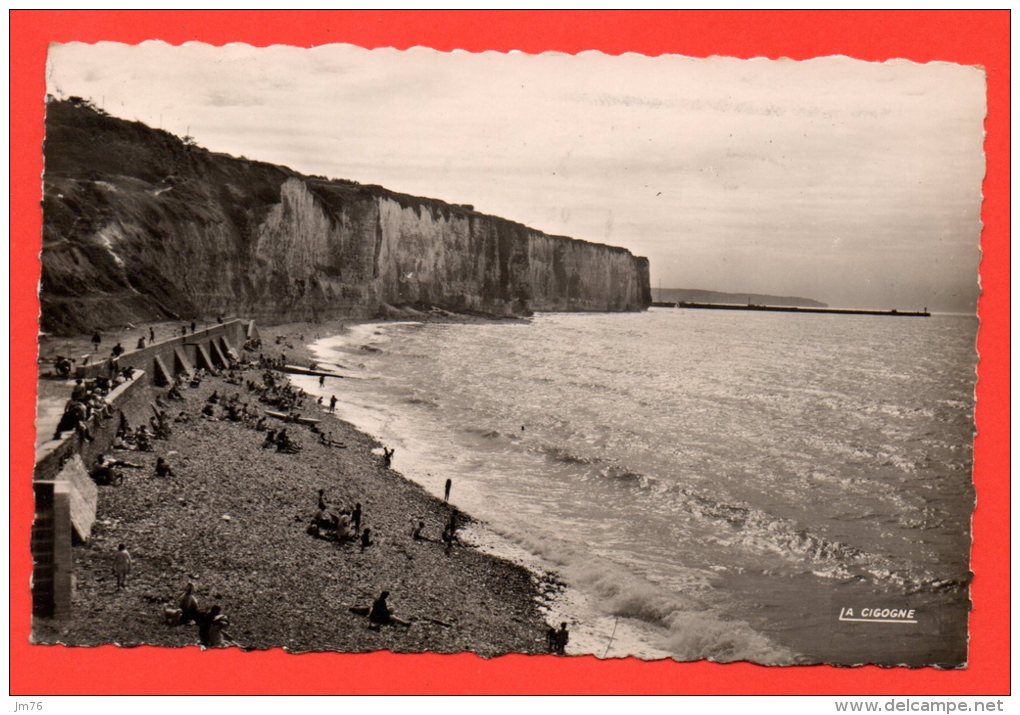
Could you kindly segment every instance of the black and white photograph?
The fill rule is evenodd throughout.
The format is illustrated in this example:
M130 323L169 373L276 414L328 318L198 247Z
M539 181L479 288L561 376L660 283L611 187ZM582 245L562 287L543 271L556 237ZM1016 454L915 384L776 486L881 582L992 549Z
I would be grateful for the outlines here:
M964 668L968 662L973 457L986 78L983 68L943 62L790 59L376 49L340 44L311 47L147 43L52 44L47 55L32 596L32 643L322 652L540 654L657 660Z

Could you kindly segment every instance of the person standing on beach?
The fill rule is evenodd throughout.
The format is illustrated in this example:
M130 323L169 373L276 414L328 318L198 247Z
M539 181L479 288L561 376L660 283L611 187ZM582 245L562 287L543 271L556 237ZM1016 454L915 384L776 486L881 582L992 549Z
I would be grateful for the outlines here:
M154 328L150 326L149 331L149 340L150 344L154 342L155 341L155 337Z
M361 529L362 513L362 507L359 501L355 506L351 513L355 534L359 533Z
M227 642L233 643L233 639L225 629L230 624L226 616L218 611L212 618L208 628L207 638L209 647L221 647ZM214 606L212 610L219 611L220 606Z
M91 341L94 347L94 352L98 352L99 347L101 342L101 334L97 331L92 335Z
M231 636L225 630L229 623L227 617L222 614L221 606L215 604L207 613L201 614L197 620L199 635L199 644L205 647L221 647L225 641L232 641Z
M125 588L127 577L131 570L132 560L130 554L127 550L125 545L122 543L118 545L118 550L114 558L113 570L117 580L117 589Z
M324 386L325 380L325 376L321 375L320 374L319 380L319 384L320 388Z
M391 613L386 600L389 596L389 591L383 591L377 599L373 603L369 613L369 619L371 624L378 625L388 625L391 621Z
M562 622L560 628L556 633L556 653L560 655L566 655L565 650L569 640L569 634L567 628L567 622Z
M179 600L179 608L181 612L181 623L186 625L190 623L197 622L201 617L198 602L194 594L194 584L190 582L187 585L183 594Z
M336 406L337 402L337 398L333 395L330 400L330 404L329 411L331 413L335 413Z
M444 501L449 502L450 495L452 486L452 479L447 478L445 483L444 494Z

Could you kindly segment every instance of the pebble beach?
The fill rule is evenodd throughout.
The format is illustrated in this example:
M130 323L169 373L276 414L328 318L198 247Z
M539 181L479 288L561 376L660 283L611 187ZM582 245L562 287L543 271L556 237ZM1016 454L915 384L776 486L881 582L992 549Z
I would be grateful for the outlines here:
M244 386L229 383L222 377L206 377L198 388L183 387L184 401L171 403L170 415L183 410L188 421L175 422L169 439L155 441L153 452L115 451L110 455L140 466L125 469L122 485L100 487L98 514L89 543L74 547L73 617L64 623L36 621L33 638L38 643L199 646L195 625L166 625L164 608L175 605L189 581L202 610L218 604L229 619L228 631L236 646L246 649L284 648L292 652L329 651L474 652L486 658L506 653L547 653L539 578L526 569L461 542L447 554L439 538L453 508L385 465L380 444L307 399L301 414L321 419L318 427L343 447L324 445L307 426L270 419L267 428L284 427L302 450L295 455L261 447L266 433L225 419L208 419L199 414L210 394L238 395L254 407L265 408ZM331 509L349 510L359 501L363 508L362 526L370 528L374 543L363 550L356 542L344 545L306 533L322 489ZM308 364L308 354L298 335L313 326L300 325L262 331L267 356L286 348L288 362ZM392 613L412 625L369 628L368 619L350 609L368 607L381 591L389 591ZM125 545L133 558L126 588L118 589L111 565L119 543ZM175 475L157 478L154 465L159 456L171 463ZM427 540L415 541L411 536L417 521L424 521ZM261 370L249 369L242 379L260 380ZM152 388L153 400L166 389ZM472 517L460 513L462 525Z

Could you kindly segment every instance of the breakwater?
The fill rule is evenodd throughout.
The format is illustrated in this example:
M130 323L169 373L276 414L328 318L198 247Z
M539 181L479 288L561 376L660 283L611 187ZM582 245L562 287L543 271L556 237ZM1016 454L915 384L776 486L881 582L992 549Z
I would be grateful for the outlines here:
M676 303L652 302L651 307L686 309L717 310L746 311L818 314L862 315L877 316L916 317L930 317L930 313L926 310L922 311L877 310L821 308L786 306L749 305L729 304L697 303L682 302Z

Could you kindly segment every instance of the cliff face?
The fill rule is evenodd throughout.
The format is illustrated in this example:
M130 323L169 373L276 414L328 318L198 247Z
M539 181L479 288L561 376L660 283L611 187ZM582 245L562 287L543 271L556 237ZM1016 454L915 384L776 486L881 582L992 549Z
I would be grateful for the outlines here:
M272 321L348 316L373 317L387 304L429 306L499 315L547 310L638 311L650 305L648 262L619 248L548 235L513 222L435 200L406 196L377 187L300 175L286 168L210 153L158 130L102 115L80 101L50 102L47 119L41 327L48 332L77 332L124 323L225 313Z

